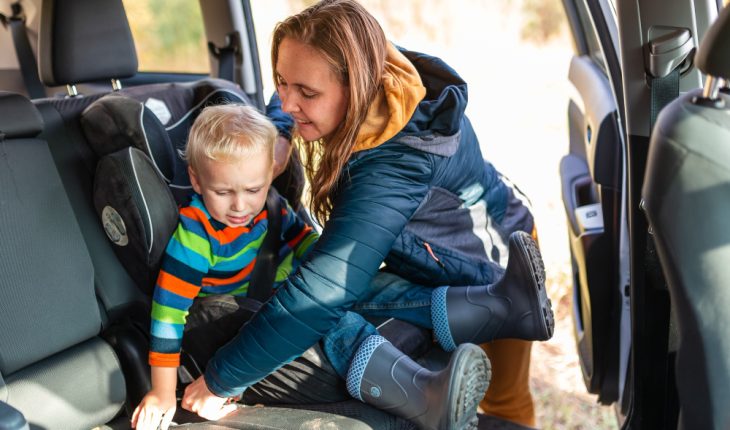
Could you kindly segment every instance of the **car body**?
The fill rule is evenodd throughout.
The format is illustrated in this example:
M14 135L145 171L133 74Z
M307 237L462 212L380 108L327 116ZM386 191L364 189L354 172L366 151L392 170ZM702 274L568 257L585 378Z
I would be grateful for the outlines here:
M568 154L559 166L573 267L575 340L587 391L597 395L599 403L615 406L620 425L627 429L681 428L681 414L697 401L675 381L686 369L676 367L685 327L676 324L684 319L681 290L673 283L664 240L655 241L642 204L652 122L651 72L679 66L679 93L688 93L704 86L704 76L693 64L694 53L724 5L716 0L661 0L634 2L626 0L562 0L576 50L567 76L573 90L568 107ZM195 62L177 71L142 70L122 79L65 82L57 77L65 71L47 69L49 63L40 60L41 77L46 75L41 96L29 92L28 78L13 57L11 31L0 31L0 89L30 96L34 105L12 98L0 107L2 115L16 114L28 119L28 128L42 130L40 134L14 128L10 146L50 144L50 157L41 164L17 157L18 164L3 165L2 202L23 202L13 191L13 181L20 177L30 183L36 175L58 186L36 195L54 199L54 212L73 226L50 220L51 228L69 233L57 240L47 261L30 272L46 272L45 278L27 277L3 265L1 277L39 288L54 279L75 280L72 270L76 259L86 289L80 292L79 305L55 308L75 286L59 285L62 290L37 306L36 313L49 316L42 323L58 327L36 340L18 338L17 333L33 336L35 328L20 303L33 303L20 292L4 298L6 306L18 305L14 314L5 309L0 360L0 428L22 425L7 405L22 405L32 427L66 428L102 425L126 429L132 406L150 385L141 352L146 348L144 321L148 297L139 291L114 256L89 201L93 166L86 165L89 158L65 147L82 138L71 105L87 106L83 98L66 97L67 92L81 92L89 101L116 88L144 88L149 85L190 83L217 76L234 82L257 107L265 107L268 58L259 57L258 41L265 37L255 32L251 1L201 0L195 37L203 40L202 50L195 51ZM336 428L407 428L407 423L366 408L350 404L299 408L256 408L220 424L231 428L290 428L296 425L328 424ZM93 17L86 9L107 6L98 0L75 1L22 0L26 32L39 57L50 55L42 19L63 3L68 33ZM168 32L191 25L160 5L159 19L138 14L133 26L164 25ZM17 262L21 246L42 247L42 241L22 242L2 227L2 261ZM68 391L75 378L64 366L86 367L88 382ZM12 226L43 224L44 217L7 221ZM25 361L18 358L25 342L30 342L33 356ZM718 351L710 358L727 364L730 351ZM724 411L709 408L715 423L723 423ZM103 47L93 39L85 41L87 49ZM714 404L729 403L718 390ZM159 41L134 34L138 43ZM179 422L193 421L193 417L180 414ZM74 66L74 56L67 56L65 65ZM728 374L708 375L721 382ZM75 327L59 328L68 318ZM11 16L12 10L4 5L0 12ZM2 214L13 214L13 208L6 206ZM34 406L31 399L42 399L45 403ZM35 121L35 108L40 112L41 122ZM45 175L34 174L40 164ZM65 337L80 328L81 334Z
M712 390L710 380L727 378L727 371L718 372L690 390L681 382L692 370L702 374L711 366L683 367L677 359L682 353L704 357L704 347L689 351L693 343L722 319L710 318L702 328L691 330L695 316L687 312L693 300L673 273L686 271L683 261L670 258L664 240L667 226L658 231L647 219L654 214L645 203L665 199L666 195L654 195L660 169L663 181L672 181L672 167L656 168L668 159L657 159L656 148L661 146L663 132L662 113L680 95L698 93L705 83L706 74L697 66L696 55L704 38L724 4L714 1L685 1L642 2L600 1L564 1L578 53L572 60L569 77L574 90L568 109L570 153L561 162L563 200L568 221L574 279L574 315L576 341L586 387L602 404L614 404L624 428L721 428L728 423L724 412L699 399L716 392L718 402L728 404L724 393ZM697 289L706 289L721 303L723 279L704 279ZM704 419L685 422L699 403L705 403ZM728 352L713 348L711 361L728 364ZM697 226L678 222L670 228L690 236ZM695 141L704 142L713 130L693 129ZM709 213L697 213L698 222L722 208L711 204ZM676 202L692 198L686 189ZM702 171L693 171L690 177L702 178ZM706 145L722 145L728 142L714 141ZM677 246L692 246L688 239ZM675 79L669 87L662 86L670 79ZM702 311L714 312L711 305Z

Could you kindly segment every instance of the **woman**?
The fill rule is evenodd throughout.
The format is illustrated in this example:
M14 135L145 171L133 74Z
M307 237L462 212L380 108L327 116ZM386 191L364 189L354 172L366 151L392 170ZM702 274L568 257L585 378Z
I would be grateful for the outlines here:
M277 25L273 35L272 62L282 109L295 119L295 133L304 140L314 215L324 224L322 237L300 268L231 342L221 349L207 367L205 376L187 388L182 407L215 418L226 401L314 345L356 311L418 320L409 305L426 303L433 321L413 321L434 328L436 339L447 350L466 342L480 343L503 338L543 340L552 336L552 311L544 289L544 272L537 248L527 232L533 232L532 216L493 167L483 160L474 131L464 113L467 98L465 82L440 59L398 49L387 41L379 24L359 4L350 0L325 0ZM392 407L379 390L365 390L363 380L382 381L374 366L392 371L404 357L378 344L359 350L345 361L362 364L353 396L412 419L412 405L420 399L410 399L405 406ZM392 275L432 288L413 288L408 301L390 299L403 282L377 282ZM509 245L511 258L506 272L492 261L504 255ZM464 409L475 409L480 398L471 394ZM468 424L473 417L448 424L458 427ZM423 427L430 426L422 416L415 421ZM382 262L390 275L379 272ZM414 367L408 371L418 374L424 370ZM366 329L355 336L371 336Z

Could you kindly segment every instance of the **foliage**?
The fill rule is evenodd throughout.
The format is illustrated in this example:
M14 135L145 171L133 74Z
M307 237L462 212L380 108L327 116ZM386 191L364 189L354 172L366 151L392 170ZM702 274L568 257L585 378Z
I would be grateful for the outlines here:
M130 24L137 49L140 70L172 72L207 73L209 69L207 46L199 3L195 1L185 0L124 0L124 5L128 15Z
M565 13L560 0L523 0L522 7L522 11L524 22L521 33L522 39L534 43L543 44L560 35L563 31L566 25Z

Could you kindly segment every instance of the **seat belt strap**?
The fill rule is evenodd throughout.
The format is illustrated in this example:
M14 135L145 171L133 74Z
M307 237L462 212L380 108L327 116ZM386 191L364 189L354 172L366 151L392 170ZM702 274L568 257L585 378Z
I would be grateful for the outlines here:
M277 191L272 187L270 187L266 203L268 226L266 235L258 252L256 260L252 272L248 290L248 297L252 298L261 302L265 302L271 297L273 290L273 286L279 261L279 250L281 246L282 217L281 199Z
M234 82L235 61L235 57L239 49L239 40L238 33L234 32L226 36L226 45L223 47L218 47L212 42L208 42L208 47L210 52L218 61L218 78Z
M46 97L46 93L45 88L39 79L36 58L31 48L27 33L27 29L25 23L25 19L22 14L22 7L18 2L12 4L13 15L9 18L2 15L2 23L10 27L13 42L21 73L25 86L30 98L42 98Z
M650 114L651 116L650 125L652 131L657 117L662 108L678 97L679 93L679 81L680 75L679 68L676 68L666 76L659 78L652 78L650 82L651 86L651 109Z

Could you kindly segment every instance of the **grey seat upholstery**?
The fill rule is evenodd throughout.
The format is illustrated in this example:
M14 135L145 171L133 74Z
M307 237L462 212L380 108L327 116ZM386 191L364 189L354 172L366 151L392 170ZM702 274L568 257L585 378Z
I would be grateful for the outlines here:
M81 232L46 143L37 137L43 126L42 118L31 102L21 96L0 92L0 143L2 150L0 173L0 216L4 220L0 232L0 348L0 399L21 411L33 428L61 429L90 428L107 422L120 412L126 396L124 378L120 364L111 346L99 337L102 321L94 289L94 269Z
M730 8L726 7L705 36L696 57L697 66L709 77L706 89L685 94L664 108L659 115L651 139L645 179L642 195L646 203L646 214L655 233L657 249L667 280L680 336L676 366L677 382L680 404L680 427L686 429L730 429L730 337L727 332L730 322L730 224L728 220L730 209L730 95L712 87L717 78L730 79Z

